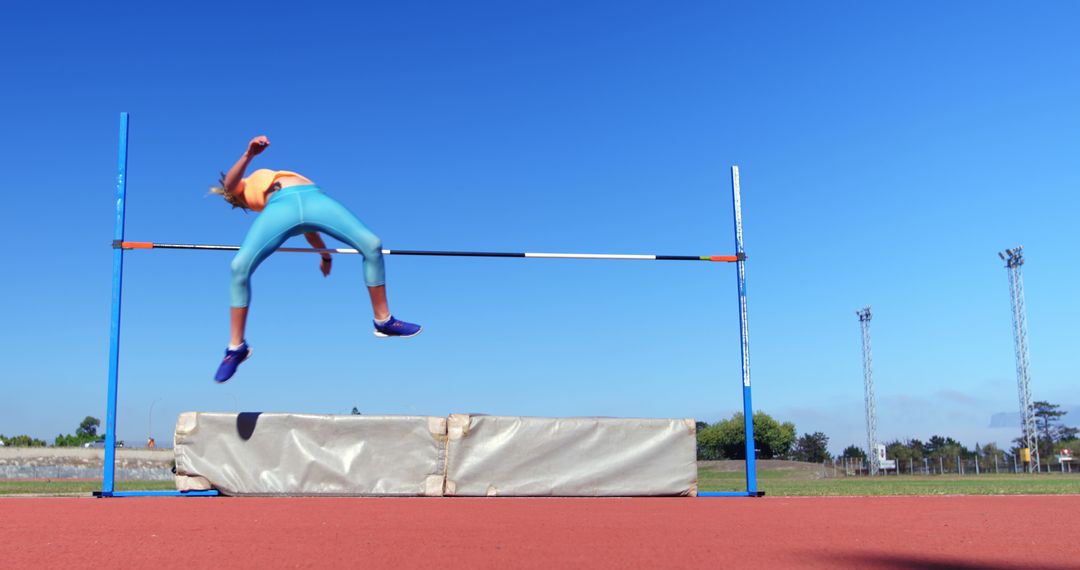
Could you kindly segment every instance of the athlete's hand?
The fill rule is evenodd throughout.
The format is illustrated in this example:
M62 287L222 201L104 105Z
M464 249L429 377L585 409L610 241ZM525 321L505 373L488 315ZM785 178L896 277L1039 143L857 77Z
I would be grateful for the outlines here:
M270 144L269 139L265 136L259 136L254 138L250 141L248 146L247 155L253 157L263 152Z
M331 271L332 263L332 257L327 257L321 259L320 265L320 269L324 277L328 277Z

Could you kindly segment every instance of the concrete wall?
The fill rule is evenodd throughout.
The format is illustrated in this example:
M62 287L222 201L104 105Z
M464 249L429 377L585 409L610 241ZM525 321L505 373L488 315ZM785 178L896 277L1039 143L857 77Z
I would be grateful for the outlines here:
M35 448L1 447L0 452L0 479L53 479L62 478L85 479L101 479L104 457L104 449L66 448ZM168 480L172 478L173 453L172 449L118 449L117 454L117 478L123 480Z

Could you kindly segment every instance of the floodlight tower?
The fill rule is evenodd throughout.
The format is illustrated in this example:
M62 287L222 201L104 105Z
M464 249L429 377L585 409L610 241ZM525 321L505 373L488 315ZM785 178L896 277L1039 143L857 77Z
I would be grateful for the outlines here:
M871 475L877 475L880 467L877 445L876 426L876 409L872 373L872 363L870 329L870 322L872 317L870 305L856 312L860 321L862 336L864 383L864 390L868 446L867 453Z
M1030 451L1030 472L1037 472L1041 469L1034 411L1031 394L1027 340L1026 312L1021 267L1024 263L1023 245L997 253L1006 263L1009 277L1017 378L1021 418L1022 437L1025 447Z

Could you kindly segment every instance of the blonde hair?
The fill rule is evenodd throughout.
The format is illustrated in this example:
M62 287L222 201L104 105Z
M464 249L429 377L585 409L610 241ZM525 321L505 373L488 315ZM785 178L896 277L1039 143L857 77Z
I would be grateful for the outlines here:
M210 194L223 196L221 197L234 208L239 208L248 211L249 209L246 203L241 196L230 192L225 189L225 179L226 175L222 171L219 178L219 186L212 186L209 191Z

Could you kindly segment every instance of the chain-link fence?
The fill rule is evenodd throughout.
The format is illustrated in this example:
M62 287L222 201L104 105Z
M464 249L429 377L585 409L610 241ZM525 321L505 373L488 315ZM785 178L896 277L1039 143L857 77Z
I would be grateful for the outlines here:
M971 476L991 474L1026 473L1030 466L1017 462L1014 456L976 457L949 456L937 455L932 457L887 460L879 470L878 476L917 475L952 475ZM822 463L822 476L828 478L863 476L870 475L870 465L868 459L856 457L843 457ZM1080 476L1080 468L1074 468L1071 461L1059 461L1047 462L1043 461L1040 471L1046 473L1076 473Z

